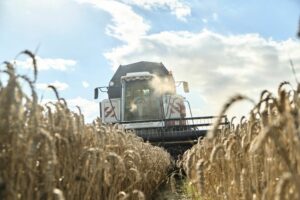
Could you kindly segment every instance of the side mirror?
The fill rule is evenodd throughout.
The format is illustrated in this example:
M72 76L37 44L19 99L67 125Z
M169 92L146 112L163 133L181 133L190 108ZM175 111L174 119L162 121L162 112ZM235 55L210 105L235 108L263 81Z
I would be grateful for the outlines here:
M188 82L184 81L183 82L183 88L185 93L189 93L189 87Z
M94 99L98 99L99 93L99 88L95 88L94 91Z
M298 32L298 36L300 40L300 18L299 20Z

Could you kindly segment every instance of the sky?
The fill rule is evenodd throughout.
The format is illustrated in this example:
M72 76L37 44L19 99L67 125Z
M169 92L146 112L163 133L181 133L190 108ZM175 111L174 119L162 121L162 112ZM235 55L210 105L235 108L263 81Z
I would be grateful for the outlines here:
M98 102L108 96L104 93L100 95L100 100L93 100L93 88L100 86L108 86L109 81L120 64L124 65L140 61L162 62L172 72L177 81L189 81L190 93L184 94L182 89L178 87L178 92L186 97L190 101L194 116L217 115L227 99L238 93L245 95L257 100L262 90L266 89L272 91L276 95L276 90L281 81L290 81L295 88L296 84L289 62L292 58L297 75L300 80L300 40L296 37L300 13L300 0L250 0L246 1L234 0L38 0L0 0L0 61L15 61L18 73L32 77L33 73L29 58L23 55L17 56L20 51L27 49L36 53L39 72L36 86L40 100L50 100L55 98L53 92L47 88L48 83L54 85L58 88L61 97L65 98L72 109L79 104L89 123L99 115ZM228 112L229 116L237 116L246 115L252 105L247 102L235 104ZM0 74L0 80L5 81L4 75Z

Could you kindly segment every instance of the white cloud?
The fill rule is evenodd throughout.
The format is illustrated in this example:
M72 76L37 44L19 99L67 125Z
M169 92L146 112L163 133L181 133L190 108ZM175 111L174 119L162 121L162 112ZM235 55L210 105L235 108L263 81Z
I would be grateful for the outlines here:
M186 31L166 31L154 34L148 34L150 27L143 18L133 11L129 5L133 5L148 9L166 8L171 10L178 18L184 19L191 14L190 8L185 4L178 0L119 0L126 3L126 4L113 0L109 1L101 0L76 0L85 3L90 3L108 13L112 16L112 24L107 26L107 33L126 43L112 49L103 55L110 61L114 69L121 64L127 64L143 60L146 61L163 62L167 68L173 70L176 80L189 80L192 95L187 95L191 100L193 105L197 104L195 109L207 114L217 114L226 100L235 93L242 93L254 98L258 97L260 91L264 89L275 90L278 84L284 80L294 80L290 68L288 59L289 54L294 61L295 66L299 66L300 60L300 44L293 40L288 40L280 42L264 38L257 34L229 35L224 35L205 30L197 33ZM210 20L219 21L218 13L213 13L209 18L204 18L202 22L206 23ZM248 110L244 104L236 108L238 114L243 110Z
M169 9L172 12L170 13L174 15L179 19L185 21L187 16L190 16L191 14L191 9L189 5L183 1L179 0L121 0L124 2L134 5L139 6L146 9L165 8Z
M300 44L296 41L291 39L279 42L271 39L266 39L257 34L231 35L222 35L206 30L196 33L185 31L176 32L174 31L167 31L142 37L137 43L120 46L105 54L106 58L111 61L112 67L116 67L122 64L127 64L143 60L146 61L163 62L167 68L173 71L176 79L189 81L192 95L187 95L193 100L192 104L200 104L196 102L201 102L200 109L205 113L217 113L228 97L239 92L248 95L253 98L257 98L260 91L264 89L275 90L280 82L285 80L289 81L293 81L292 73L289 65L289 54L294 62L299 76L300 74ZM236 110L240 111L242 107L238 107Z
M77 112L77 110L76 106L79 106L85 118L86 122L91 122L99 116L99 104L96 102L80 97L75 97L77 98L67 99L65 100L67 101L69 108Z
M89 3L102 10L108 13L112 16L112 24L108 25L106 29L107 34L112 36L122 41L127 42L133 42L142 36L146 34L146 33L151 27L146 23L142 17L137 14L132 10L131 6L125 4L114 0L76 0L80 3Z
M91 85L86 81L82 81L82 86L85 88L87 88Z
M65 71L71 69L73 69L77 62L74 60L58 58L53 59L49 58L42 58L37 56L36 58L37 66L39 71L46 70L52 70ZM32 60L29 58L27 58L27 59L23 61L19 60L15 61L17 65L23 68L29 69L33 69L32 64Z
M218 14L214 12L215 13L213 13L209 16L208 16L205 18L203 18L201 19L204 24L208 24L206 23L213 21L215 22L219 20L219 15Z
M99 105L97 102L80 97L74 97L76 98L65 99L67 103L69 108L73 111L77 113L78 113L78 110L76 106L79 106L85 118L85 122L89 123L96 119L96 118L100 116L99 109ZM40 103L44 105L49 102L55 102L58 100L52 99L42 99L42 100Z
M109 35L127 43L134 43L138 41L142 37L146 36L151 27L144 19L143 17L139 15L132 9L131 5L135 5L147 9L162 8L166 8L170 10L172 14L176 16L179 20L185 20L187 16L191 15L191 8L187 4L180 0L119 0L121 1L113 0L76 0L77 2L82 3L87 3L92 5L110 14L112 18L111 20L111 24L107 25L106 29L106 33Z
M217 21L219 17L217 13L213 13L212 18L214 21Z
M69 85L66 83L61 82L56 80L57 81L55 81L51 83L37 83L36 85L37 89L39 89L43 90L47 89L49 85L53 85L56 89L61 91L65 90L69 88Z

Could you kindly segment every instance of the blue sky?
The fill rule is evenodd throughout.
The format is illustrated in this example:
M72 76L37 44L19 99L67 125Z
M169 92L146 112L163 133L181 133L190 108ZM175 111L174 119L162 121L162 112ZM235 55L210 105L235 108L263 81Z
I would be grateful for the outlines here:
M296 36L300 10L300 2L296 0L251 0L247 1L229 0L121 0L117 1L111 0L0 0L0 61L13 60L20 51L27 49L37 51L38 61L40 68L37 87L40 95L47 99L53 99L54 95L44 87L50 83L57 86L62 97L67 99L71 107L77 105L81 106L89 122L98 115L97 103L93 99L93 88L97 86L106 86L119 64L127 64L143 60L158 62L163 62L167 68L173 71L176 79L189 81L191 93L185 95L191 102L194 112L200 115L206 115L217 114L221 107L228 97L238 92L256 99L262 89L275 90L278 84L285 80L293 82L288 60L290 56L295 63L296 71L300 73L300 46ZM25 56L17 57L18 71L28 75L32 73ZM248 107L242 104L232 110L232 115ZM101 98L107 98L104 93Z

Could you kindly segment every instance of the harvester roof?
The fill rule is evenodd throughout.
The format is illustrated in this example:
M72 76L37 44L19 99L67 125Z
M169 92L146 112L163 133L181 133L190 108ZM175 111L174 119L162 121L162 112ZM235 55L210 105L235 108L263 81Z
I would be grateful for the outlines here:
M110 83L113 83L113 85L110 84L108 91L109 98L120 98L121 96L121 77L124 76L129 73L140 72L148 72L152 74L154 74L160 77L164 77L169 75L169 71L166 68L162 63L150 62L142 61L136 63L125 65L120 65L119 67L110 81Z

